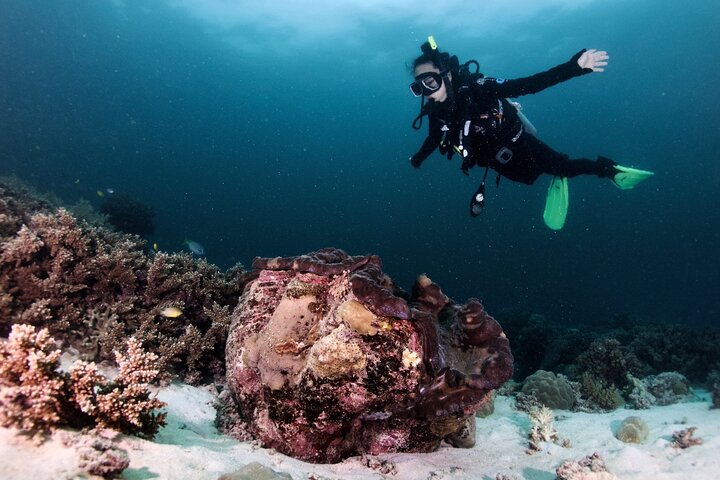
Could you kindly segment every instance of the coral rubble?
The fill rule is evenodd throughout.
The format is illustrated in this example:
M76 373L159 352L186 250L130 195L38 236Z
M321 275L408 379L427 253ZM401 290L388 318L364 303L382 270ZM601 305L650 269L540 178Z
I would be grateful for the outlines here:
M556 469L557 480L618 480L618 478L607 470L603 459L598 453L594 453L578 461L567 460L561 466Z
M246 275L244 292L233 314L226 349L229 412L234 412L245 425L239 430L248 431L266 447L272 447L288 455L310 462L336 462L351 455L393 452L426 452L435 450L443 439L458 447L474 445L475 412L492 400L492 392L512 376L512 357L507 340L500 326L474 298L463 305L455 305L428 277L419 276L409 296L402 294L382 271L379 256L350 256L338 249L325 249L305 255L287 258L257 258L253 263L254 271ZM449 328L440 327L440 318Z
M702 438L694 437L694 433L697 429L697 427L691 427L678 431L672 432L672 438L673 440L671 444L674 447L680 449L684 449L688 448L692 446L701 445L703 442Z

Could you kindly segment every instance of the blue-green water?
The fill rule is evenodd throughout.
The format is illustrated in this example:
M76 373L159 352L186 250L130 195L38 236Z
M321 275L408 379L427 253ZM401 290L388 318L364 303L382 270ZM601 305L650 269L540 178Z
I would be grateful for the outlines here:
M326 2L310 2L302 9L293 2L152 1L148 2L2 0L0 11L0 175L15 174L44 191L54 191L69 202L89 198L97 207L104 201L94 192L111 188L149 205L157 212L155 235L149 239L165 250L180 250L186 238L204 244L208 260L225 268L238 261L248 265L254 256L292 255L334 245L354 254L377 253L396 282L408 289L417 273L426 273L458 301L479 296L492 313L507 308L530 310L567 323L606 322L615 314L629 313L651 322L713 324L720 313L720 94L719 37L720 6L712 0L684 3L667 0L555 2ZM612 57L607 72L582 77L520 100L545 142L574 156L607 155L622 164L653 170L657 176L629 191L619 191L606 180L579 177L570 181L571 206L565 229L554 233L543 225L542 212L549 176L530 187L502 180L498 190L491 186L484 216L471 220L466 207L483 171L464 177L457 162L434 155L417 171L407 161L425 137L409 127L419 108L406 87L411 80L407 67L428 34L461 59L477 58L488 75L509 78L529 75L563 62L582 47L607 49Z

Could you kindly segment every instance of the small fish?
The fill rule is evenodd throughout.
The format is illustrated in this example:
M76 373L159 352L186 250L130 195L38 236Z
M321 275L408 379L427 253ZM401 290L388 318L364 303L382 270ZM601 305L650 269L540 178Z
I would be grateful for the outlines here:
M105 195L103 191L99 190L96 191L97 196L103 198Z
M157 252L159 250L159 246L157 242L153 243L152 247L155 252Z
M165 307L167 308L163 308L160 312L160 316L161 315L167 318L174 318L178 317L184 313L179 308L173 307Z
M184 243L188 248L193 255L203 256L205 255L205 251L203 246L200 244L194 241L190 240L186 240Z
M74 183L77 184L81 183L80 182L80 179L76 179Z
M111 195L115 193L113 188L106 188L105 192L106 191L108 194L112 194Z

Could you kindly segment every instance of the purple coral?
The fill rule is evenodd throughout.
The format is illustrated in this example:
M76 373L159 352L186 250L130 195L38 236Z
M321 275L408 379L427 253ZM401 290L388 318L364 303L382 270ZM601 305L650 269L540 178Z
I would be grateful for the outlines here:
M393 452L425 452L435 450L443 439L461 447L474 445L474 412L491 401L491 392L512 376L512 358L507 340L498 324L475 299L464 305L455 305L424 275L418 279L409 298L404 298L383 270L379 256L350 256L338 249L326 249L297 257L254 260L254 271L247 275L244 292L233 315L226 351L227 377L231 399L230 412L238 414L244 425L240 428L229 421L228 430L248 431L266 446L310 462L336 462L351 455ZM452 323L448 330L440 326L439 317Z

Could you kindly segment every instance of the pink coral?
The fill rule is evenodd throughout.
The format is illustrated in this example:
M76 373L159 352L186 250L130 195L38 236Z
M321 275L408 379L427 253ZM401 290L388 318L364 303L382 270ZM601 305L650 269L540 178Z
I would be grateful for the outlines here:
M0 424L5 427L14 427L24 432L43 432L61 423L65 391L65 383L63 378L58 372L60 353L47 330L43 329L36 333L34 327L27 325L14 325L8 342L0 345Z
M84 413L93 417L99 427L109 428L146 437L153 437L159 428L165 424L165 413L154 413L166 405L156 398L152 397L148 389L148 384L157 378L159 371L154 365L157 359L157 355L143 351L137 339L131 337L128 341L128 350L126 354L115 352L120 374L111 382L106 382L102 376L98 374L94 364L79 362L71 369L71 387L74 401Z
M154 413L165 404L150 395L147 383L154 380L158 373L153 364L157 357L142 350L139 343L132 338L128 343L128 354L116 354L121 373L111 383L97 372L96 364L78 361L68 373L59 371L60 350L56 349L54 340L50 337L47 329L41 329L38 333L31 325L14 325L8 342L0 345L0 422L7 427L11 426L28 433L42 433L60 425L109 427L123 432L151 438L164 423L165 413Z
M396 288L390 278L382 272L379 256L350 256L338 249L326 249L297 257L254 260L255 271L247 274L244 292L233 315L227 346L228 385L233 405L223 407L226 416L241 418L222 422L227 430L249 432L266 446L310 462L335 462L351 455L404 451L423 452L435 450L444 439L458 446L473 446L475 411L491 401L491 393L512 375L512 359L508 343L498 323L487 314L477 300L455 306L429 278L420 276L409 298ZM451 321L450 329L439 327L439 316Z

